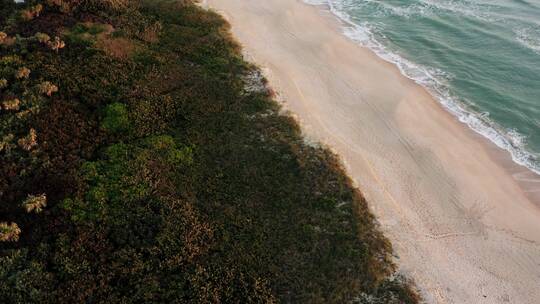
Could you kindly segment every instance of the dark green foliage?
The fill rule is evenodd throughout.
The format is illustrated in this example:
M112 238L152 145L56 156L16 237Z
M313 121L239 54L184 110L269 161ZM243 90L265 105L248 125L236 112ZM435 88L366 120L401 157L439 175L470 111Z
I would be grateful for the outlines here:
M128 111L125 105L120 103L114 103L109 105L105 109L105 116L102 122L102 127L106 130L113 133L121 133L126 131L130 128L130 123L128 115Z
M169 0L66 0L67 7L46 6L43 14L31 21L9 25L9 31L31 36L38 31L63 35L67 48L54 52L29 42L24 53L19 48L0 48L0 78L9 76L9 88L0 92L1 100L16 97L24 100L24 109L36 107L23 120L14 112L0 112L0 140L8 142L0 153L0 221L16 222L23 230L19 242L0 242L0 303L373 303L417 303L416 296L402 278L394 278L390 244L378 230L363 198L352 186L335 156L322 147L307 146L295 121L282 114L266 89L248 91L247 79L256 69L242 60L238 46L229 36L227 23L219 16L193 5L191 1ZM26 195L47 193L47 207L40 214L27 214L19 207ZM136 46L134 53L121 57L109 56L105 45L118 37ZM19 149L15 142L32 128L37 132L37 147L29 152ZM34 92L37 84L47 80L59 86L59 92L47 98ZM23 65L33 71L27 80L15 79L10 75ZM105 22L115 29L107 34Z
M51 300L48 296L48 292L53 291L53 275L48 273L45 268L43 261L29 259L28 251L25 249L8 253L2 257L0 265L0 278L2 278L2 284L0 284L0 302L5 303L43 303ZM36 246L42 250L50 250L45 246Z
M9 21L9 17L12 15L15 10L17 4L13 1L0 1L0 27L2 27L6 26Z

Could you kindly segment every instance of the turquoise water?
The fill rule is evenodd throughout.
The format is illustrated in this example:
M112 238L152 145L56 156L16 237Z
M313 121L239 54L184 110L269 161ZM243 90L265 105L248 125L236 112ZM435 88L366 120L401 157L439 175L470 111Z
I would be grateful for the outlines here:
M540 174L540 0L407 0L376 1L372 0L305 0L312 4L323 4L344 21L344 33L351 38L372 49L383 58L396 64L404 74L427 88L458 119L511 153L514 161Z

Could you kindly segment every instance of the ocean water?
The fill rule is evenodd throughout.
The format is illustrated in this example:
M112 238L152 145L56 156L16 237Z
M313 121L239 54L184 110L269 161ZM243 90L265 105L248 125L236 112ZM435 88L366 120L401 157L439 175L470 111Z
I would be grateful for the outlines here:
M403 74L427 88L445 108L470 127L510 153L514 161L540 174L540 0L305 0L308 4L321 5L330 10L344 22L344 34L374 51L381 57L397 65Z

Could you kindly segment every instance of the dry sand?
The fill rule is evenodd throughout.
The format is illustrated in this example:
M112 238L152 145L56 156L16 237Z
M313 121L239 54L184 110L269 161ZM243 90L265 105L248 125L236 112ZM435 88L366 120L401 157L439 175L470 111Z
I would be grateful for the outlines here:
M231 22L235 36L243 45L250 59L264 67L271 84L281 95L287 108L299 119L306 135L328 145L341 156L350 175L366 196L384 231L393 243L400 271L414 279L427 301L433 303L540 303L540 211L539 207L540 178L512 162L507 154L460 123L443 109L423 88L401 75L396 67L380 59L369 50L361 47L342 35L339 21L321 7L308 6L297 0L208 0L208 4L221 13Z

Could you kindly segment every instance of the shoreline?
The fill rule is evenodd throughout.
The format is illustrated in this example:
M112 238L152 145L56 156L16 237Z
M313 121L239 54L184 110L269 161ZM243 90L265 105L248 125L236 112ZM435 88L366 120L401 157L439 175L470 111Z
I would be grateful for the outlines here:
M528 159L533 157L532 153L522 146L515 146L512 142L516 138L510 138L510 135L501 130L501 128L496 122L482 119L481 114L468 108L468 106L459 101L450 92L447 88L441 86L438 79L432 76L422 68L399 55L390 51L381 43L374 38L371 32L354 23L348 16L340 12L328 3L311 3L307 0L303 0L304 3L321 8L333 14L341 25L340 29L343 34L356 43L371 51L380 58L396 66L403 76L412 80L424 88L446 111L450 113L459 121L478 134L487 139L492 144L509 153L513 162L528 169L535 174L534 177L540 179L540 169L535 162ZM422 76L415 76L411 75L405 70L415 70ZM417 77L429 79L428 83L424 84ZM360 31L362 38L356 37ZM430 81L437 84L428 84Z
M270 83L283 97L286 108L295 114L307 136L328 145L342 158L349 174L365 195L385 234L391 240L398 258L396 262L405 275L415 280L425 299L433 303L528 303L540 298L540 292L534 286L540 276L540 184L533 172L514 163L509 154L463 124L443 108L424 88L402 75L397 67L342 35L339 22L334 16L316 7L292 0L245 1L239 0L208 0L208 4L223 14L232 23L232 31L256 63L265 66Z

